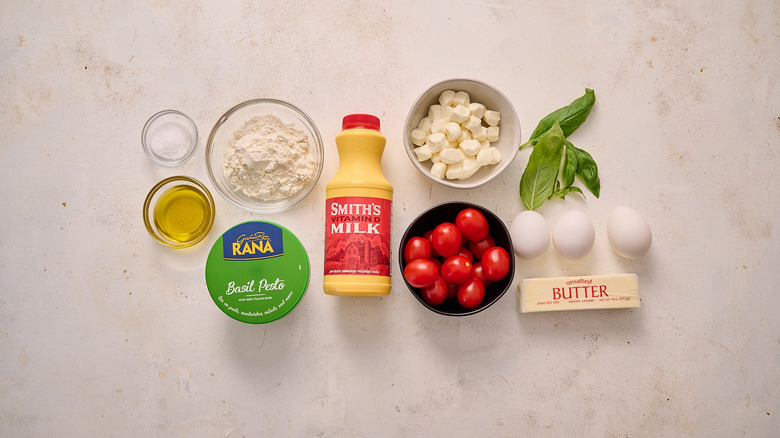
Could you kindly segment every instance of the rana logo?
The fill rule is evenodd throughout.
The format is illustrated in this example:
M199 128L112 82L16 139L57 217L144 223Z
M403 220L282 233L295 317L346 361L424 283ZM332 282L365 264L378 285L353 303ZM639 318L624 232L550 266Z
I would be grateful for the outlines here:
M279 256L283 255L283 244L282 229L272 224L264 222L249 222L238 225L223 234L223 255L225 260L255 260Z

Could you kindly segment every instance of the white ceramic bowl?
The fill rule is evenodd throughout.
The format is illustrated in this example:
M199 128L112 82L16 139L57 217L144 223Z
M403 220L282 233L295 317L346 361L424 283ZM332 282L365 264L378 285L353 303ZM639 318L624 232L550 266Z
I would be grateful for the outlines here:
M323 166L324 150L320 134L314 122L301 110L290 103L273 99L256 99L241 103L227 111L217 122L211 132L206 145L206 163L209 177L219 193L229 201L238 206L247 210L260 213L277 213L287 210L302 201L314 188L320 176ZM303 132L309 138L309 147L314 157L315 165L313 178L295 195L285 199L265 200L247 195L241 190L225 175L224 164L224 154L229 145L236 140L236 133L249 121L256 117L267 115L275 116L287 125L292 125L295 129Z
M486 183L503 171L513 160L517 154L521 138L519 120L515 110L509 99L497 89L485 83L470 79L450 79L435 84L420 95L411 107L404 125L404 143L406 152L414 166L426 177L438 183L451 187L461 189L468 189L477 187ZM428 113L430 106L438 103L439 96L444 90L465 91L469 93L471 102L477 102L485 105L487 109L501 112L499 141L490 144L501 151L503 158L499 164L480 168L473 176L464 180L456 180L440 179L433 176L430 171L433 164L430 160L423 162L418 161L413 151L415 147L410 138L410 133Z

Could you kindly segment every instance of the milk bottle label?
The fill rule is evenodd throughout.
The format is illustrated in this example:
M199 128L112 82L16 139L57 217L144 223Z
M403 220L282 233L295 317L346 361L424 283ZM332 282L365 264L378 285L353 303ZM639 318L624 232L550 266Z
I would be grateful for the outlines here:
M369 197L335 197L326 200L325 249L324 275L371 275L390 276L391 200Z

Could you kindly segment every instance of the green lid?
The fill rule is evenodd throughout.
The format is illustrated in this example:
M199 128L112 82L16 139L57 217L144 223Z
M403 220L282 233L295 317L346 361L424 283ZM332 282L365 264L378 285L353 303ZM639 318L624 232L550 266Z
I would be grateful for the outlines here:
M206 263L206 282L212 299L223 312L239 321L259 324L276 320L290 312L300 301L308 286L310 275L309 261L305 249L295 235L285 228L277 224L263 221L252 221L239 224L228 230L214 243Z

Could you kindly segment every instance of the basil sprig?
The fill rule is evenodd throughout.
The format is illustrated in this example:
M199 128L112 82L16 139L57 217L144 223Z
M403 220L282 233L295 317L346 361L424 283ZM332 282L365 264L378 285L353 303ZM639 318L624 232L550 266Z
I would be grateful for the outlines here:
M588 190L598 199L600 192L600 183L597 166L591 155L584 150L576 147L570 142L566 138L585 122L595 102L595 92L587 88L585 94L568 105L551 113L541 120L528 141L519 147L535 146L520 182L520 196L525 207L530 210L534 210L540 206L548 199L559 197L563 199L567 194L574 192L584 195L581 189L573 185L576 175L580 179Z

